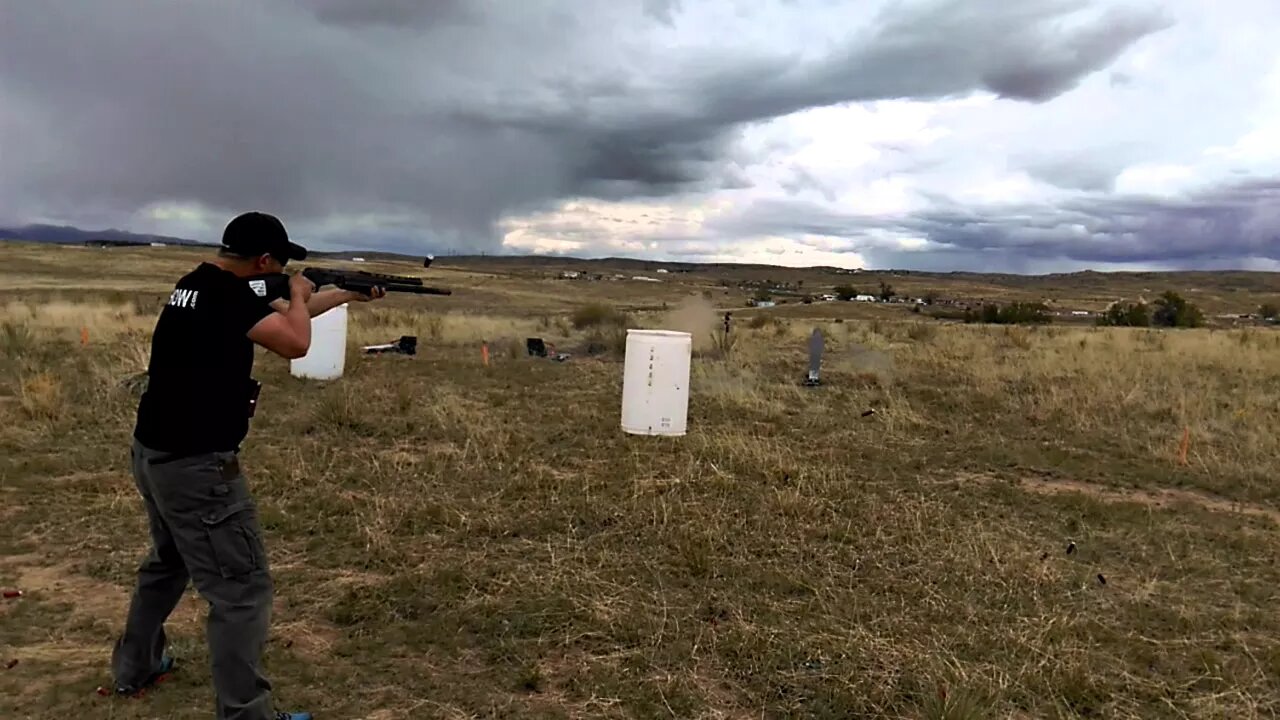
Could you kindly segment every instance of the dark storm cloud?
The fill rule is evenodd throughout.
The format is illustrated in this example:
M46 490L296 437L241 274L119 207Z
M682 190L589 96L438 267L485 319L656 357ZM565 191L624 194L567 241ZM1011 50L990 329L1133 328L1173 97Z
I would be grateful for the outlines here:
M0 13L0 129L5 132L4 173L0 178L0 216L121 217L155 202L194 202L223 214L251 207L276 211L297 227L345 216L389 217L377 236L493 250L498 242L494 223L506 214L532 210L569 196L650 197L746 185L742 172L729 158L738 127L811 107L884 98L939 98L987 90L1015 100L1043 102L1106 66L1135 41L1168 25L1160 14L1121 10L1066 28L1060 20L1086 3L1051 0L895 4L824 57L805 61L743 47L735 51L653 50L637 32L681 21L680 2L652 0L434 2L331 0L145 4L1 0Z
M674 21L674 14L678 11L681 6L681 0L642 0L645 14L669 26L673 25Z
M1029 162L1024 168L1031 177L1064 189L1095 191L1109 191L1113 189L1116 177L1124 169L1120 163L1108 162L1101 158L1084 158L1073 160L1041 160Z
M890 265L926 269L956 268L1017 270L1027 261L1066 261L1077 264L1139 263L1183 268L1218 267L1245 259L1280 260L1280 179L1255 179L1178 198L1095 196L1050 205L1023 204L991 208L944 207L894 218L840 215L813 203L782 201L760 203L738 214L720 217L709 223L709 229L727 238L747 232L798 237L805 234L853 240L847 250ZM898 245L896 237L926 238L928 253L904 251Z
M387 28L415 28L427 25L481 20L483 16L464 0L380 0L376 2L368 0L294 0L302 7L314 14L315 18L327 24L357 26L379 26Z

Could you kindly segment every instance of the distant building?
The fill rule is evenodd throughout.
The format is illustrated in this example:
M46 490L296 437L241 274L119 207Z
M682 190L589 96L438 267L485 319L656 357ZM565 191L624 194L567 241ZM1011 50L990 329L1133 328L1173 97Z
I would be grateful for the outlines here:
M873 295L859 294L854 297L854 300L860 302L875 302L879 299Z
M103 248L116 247L144 247L152 245L148 242L123 240L98 239L85 241L84 245L88 247L99 247Z

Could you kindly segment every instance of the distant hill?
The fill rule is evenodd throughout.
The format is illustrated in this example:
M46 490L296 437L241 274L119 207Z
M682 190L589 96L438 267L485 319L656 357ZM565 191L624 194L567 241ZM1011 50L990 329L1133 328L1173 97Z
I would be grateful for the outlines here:
M95 230L85 230L71 226L61 226L37 224L13 228L0 227L0 239L59 244L83 244L87 242L105 241L115 243L163 243L167 245L202 246L210 245L188 239L169 236L142 234L115 229Z
M882 279L902 293L947 292L963 287L963 294L996 298L1010 292L1045 297L1091 295L1101 300L1152 295L1172 287L1191 294L1220 295L1223 299L1256 293L1280 297L1280 273L1259 271L1085 271L1031 275L1009 273L916 271L903 269L853 270L824 266L802 268L750 263L700 263L621 257L584 258L566 255L464 254L434 253L432 266L542 273L569 270L624 273L692 273L703 277L767 283L798 283L814 286L847 285L869 292L875 292ZM213 244L170 236L143 234L114 229L92 231L69 226L35 224L13 228L0 227L0 239L53 244L159 244L193 247L217 247ZM408 262L420 266L427 255L388 251L350 250L313 250L308 256L317 259L348 260L359 258L369 262Z

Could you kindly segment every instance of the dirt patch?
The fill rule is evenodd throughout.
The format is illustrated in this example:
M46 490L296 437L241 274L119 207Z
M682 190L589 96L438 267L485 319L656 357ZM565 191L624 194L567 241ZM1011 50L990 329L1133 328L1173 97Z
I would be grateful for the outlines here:
M0 603L0 617L28 603L34 603L38 609L42 603L64 604L70 607L70 614L53 613L47 616L37 611L33 621L39 625L38 633L28 636L28 641L19 640L6 650L0 660L16 663L6 674L0 694L13 696L19 707L36 702L49 686L33 678L55 667L60 683L75 682L101 670L110 660L111 642L82 641L87 628L106 618L122 621L128 601L128 593L118 586L81 574L74 564L35 554L0 557L0 569L23 594L21 598Z
M77 667L86 668L100 666L105 658L109 657L111 650L110 645L95 647L73 642L56 641L16 647L7 655L20 660L19 667L24 663L28 664L37 662L53 664L63 667Z
M28 560L14 567L12 563L6 562L10 570L16 570L18 588L28 595L44 597L51 600L72 602L76 613L98 617L109 617L123 614L129 599L125 590L116 585L79 574L73 563L29 564L33 556L19 556L18 560Z
M297 621L273 623L271 631L271 642L282 646L301 657L317 663L322 662L333 655L333 648L342 638L342 634L336 627L313 620L301 620Z
M87 619L107 619L113 623L123 624L133 586L126 587L81 574L73 562L58 562L32 553L0 559L0 566L6 576L15 578L13 585L24 593L24 599L35 601L65 602L72 606L72 620ZM170 616L167 626L179 632L199 631L202 626L205 604L189 586L187 591Z
M30 710L40 707L42 698L47 696L52 686L91 682L109 663L111 648L109 644L93 647L77 642L55 640L28 645L9 647L0 652L0 683L0 697L4 698L2 705L6 711L16 711L20 713L5 716L32 718L49 716L36 714ZM29 714L21 714L25 708Z
M0 488L0 504L0 522L6 522L15 517L25 508L16 501L16 497L19 492L14 488Z
M76 483L88 481L104 481L117 482L121 480L132 480L118 472L80 471L76 471L66 474L49 477L47 482L54 483ZM133 488L130 483L129 489L131 492Z
M1183 504L1191 504L1210 511L1264 517L1280 525L1280 510L1254 504L1231 500L1196 491L1180 489L1126 489L1110 488L1085 482L1070 480L1023 480L1021 485L1035 492L1046 494L1081 493L1109 501L1124 502L1134 502L1152 507L1165 508Z
M1208 511L1268 518L1280 526L1280 510L1256 504L1232 500L1197 491L1181 489L1146 489L1118 488L1082 481L1057 478L1023 478L1018 481L1018 486L1032 492L1049 495L1076 493L1085 495L1109 502L1129 502L1155 508L1167 509L1182 504L1189 504ZM973 474L965 474L956 478L964 482L978 482L987 483L1002 482L997 477Z
M26 662L41 660L53 661L66 647L74 647L82 656L84 664L100 663L110 651L110 642L102 646L64 645L68 633L78 633L79 629L92 626L105 620L114 625L123 623L129 600L128 590L117 585L82 574L74 563L59 561L33 554L11 556L0 559L0 574L11 579L5 583L23 592L21 599L6 601L0 605L0 618L27 603L51 603L68 606L70 614L49 622L48 630L51 642L21 643L13 648L14 656ZM174 624L180 623L183 613L174 611Z

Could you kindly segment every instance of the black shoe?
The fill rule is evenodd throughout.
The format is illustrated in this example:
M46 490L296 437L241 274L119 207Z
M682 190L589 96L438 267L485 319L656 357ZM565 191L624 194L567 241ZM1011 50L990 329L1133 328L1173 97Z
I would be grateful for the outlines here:
M151 687L163 681L176 665L173 657L166 655L162 657L160 667L140 685L136 686L128 685L116 685L115 690L116 695L121 696L135 697L139 696Z

